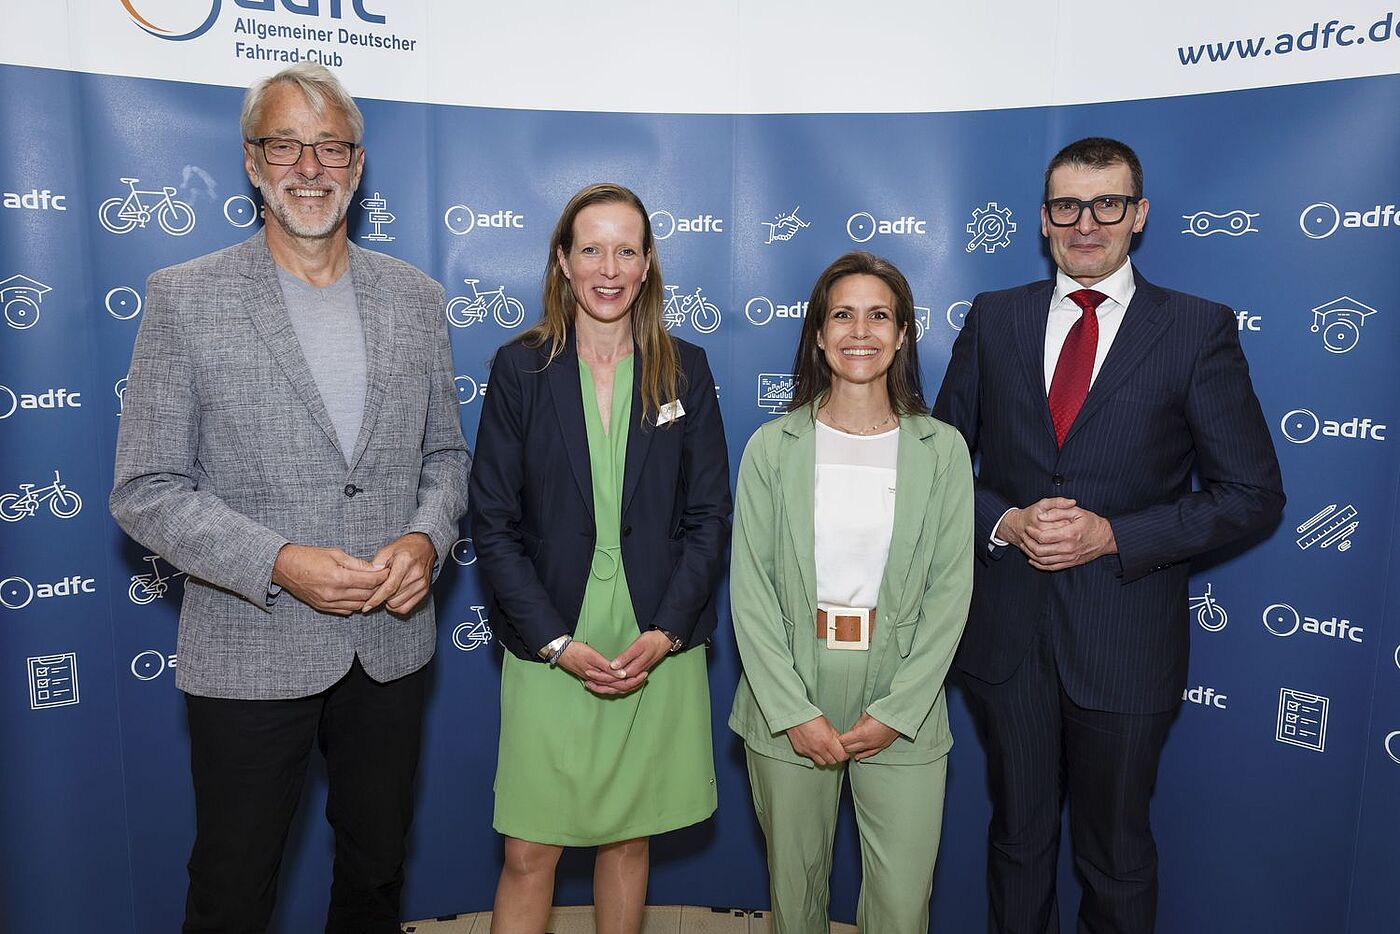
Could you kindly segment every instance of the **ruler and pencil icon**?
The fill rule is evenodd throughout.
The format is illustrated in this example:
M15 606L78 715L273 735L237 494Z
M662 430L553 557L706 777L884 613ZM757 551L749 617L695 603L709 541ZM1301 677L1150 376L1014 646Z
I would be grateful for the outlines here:
M1335 545L1338 552L1348 551L1352 544L1350 537L1356 530L1359 524L1358 514L1354 506L1349 504L1339 508L1337 504L1329 504L1305 522L1297 527L1298 536L1296 542L1300 549L1306 550L1315 545L1324 549Z

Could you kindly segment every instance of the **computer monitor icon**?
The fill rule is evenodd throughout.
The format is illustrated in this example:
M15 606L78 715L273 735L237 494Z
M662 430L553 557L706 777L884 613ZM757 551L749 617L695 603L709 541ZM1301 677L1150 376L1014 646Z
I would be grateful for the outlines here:
M785 410L793 399L794 377L789 373L759 373L757 385L757 403L760 408L775 414Z

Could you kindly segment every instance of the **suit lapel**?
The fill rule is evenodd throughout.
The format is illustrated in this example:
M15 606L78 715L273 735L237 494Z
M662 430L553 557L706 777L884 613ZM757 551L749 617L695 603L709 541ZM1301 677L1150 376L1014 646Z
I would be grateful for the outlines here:
M817 598L814 549L815 445L814 409L809 407L784 418L784 443L778 475L783 478L784 515L793 553L796 557L804 592L813 602ZM815 612L815 603L810 609Z
M654 436L659 429L654 425L655 415L642 416L643 406L640 391L644 362L638 353L633 363L632 402L628 417L631 421L628 434L625 458L622 500L622 511L625 515L642 475L645 462ZM666 431L684 432L684 425L673 423Z
M902 594L926 517L926 512L931 495L934 470L930 469L931 453L923 442L932 432L932 426L928 419L916 417L901 419L897 459L895 515L888 556L879 592L882 604Z
M1066 445L1123 382L1134 372L1168 325L1170 320L1165 308L1166 292L1149 283L1135 271L1136 289L1118 332L1095 380L1065 439Z
M287 311L274 262L265 244L264 235L261 231L246 242L247 262L242 272L249 280L247 311L259 336L268 347L296 394L307 408L312 418L336 450L340 450L337 435L306 361Z
M367 380L363 415L357 441L349 462L352 469L359 463L372 437L393 370L393 335L395 310L392 296L381 290L376 272L359 248L350 244L351 272L365 339Z
M583 409L583 403L574 332L570 329L565 347L557 357L544 368L556 417L572 473L591 517L594 510L591 468ZM545 354L541 353L542 365Z
M1048 406L1048 388L1045 384L1044 370L1045 342L1050 304L1054 286L1053 279L1028 286L1014 306L1014 316L1016 323L1016 344L1021 357L1028 388L1039 402L1036 408L1040 411L1044 430L1054 439L1054 429Z

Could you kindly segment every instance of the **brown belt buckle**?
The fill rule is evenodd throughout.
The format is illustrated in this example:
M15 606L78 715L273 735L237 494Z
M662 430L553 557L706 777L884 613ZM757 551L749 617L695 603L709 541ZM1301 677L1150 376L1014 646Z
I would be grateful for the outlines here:
M870 642L871 620L872 608L856 608L819 604L817 609L826 616L826 646L834 650L868 651ZM841 628L840 620L856 620L858 634L855 639L838 639L838 633Z

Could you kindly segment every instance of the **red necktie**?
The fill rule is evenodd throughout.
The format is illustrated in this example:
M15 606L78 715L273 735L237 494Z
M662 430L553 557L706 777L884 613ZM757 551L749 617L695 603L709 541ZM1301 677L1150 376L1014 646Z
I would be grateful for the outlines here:
M1089 391L1097 347L1099 329L1095 310L1106 297L1103 293L1089 289L1080 289L1066 296L1082 309L1082 315L1069 331L1056 364L1049 392L1048 401L1058 445L1062 445Z

